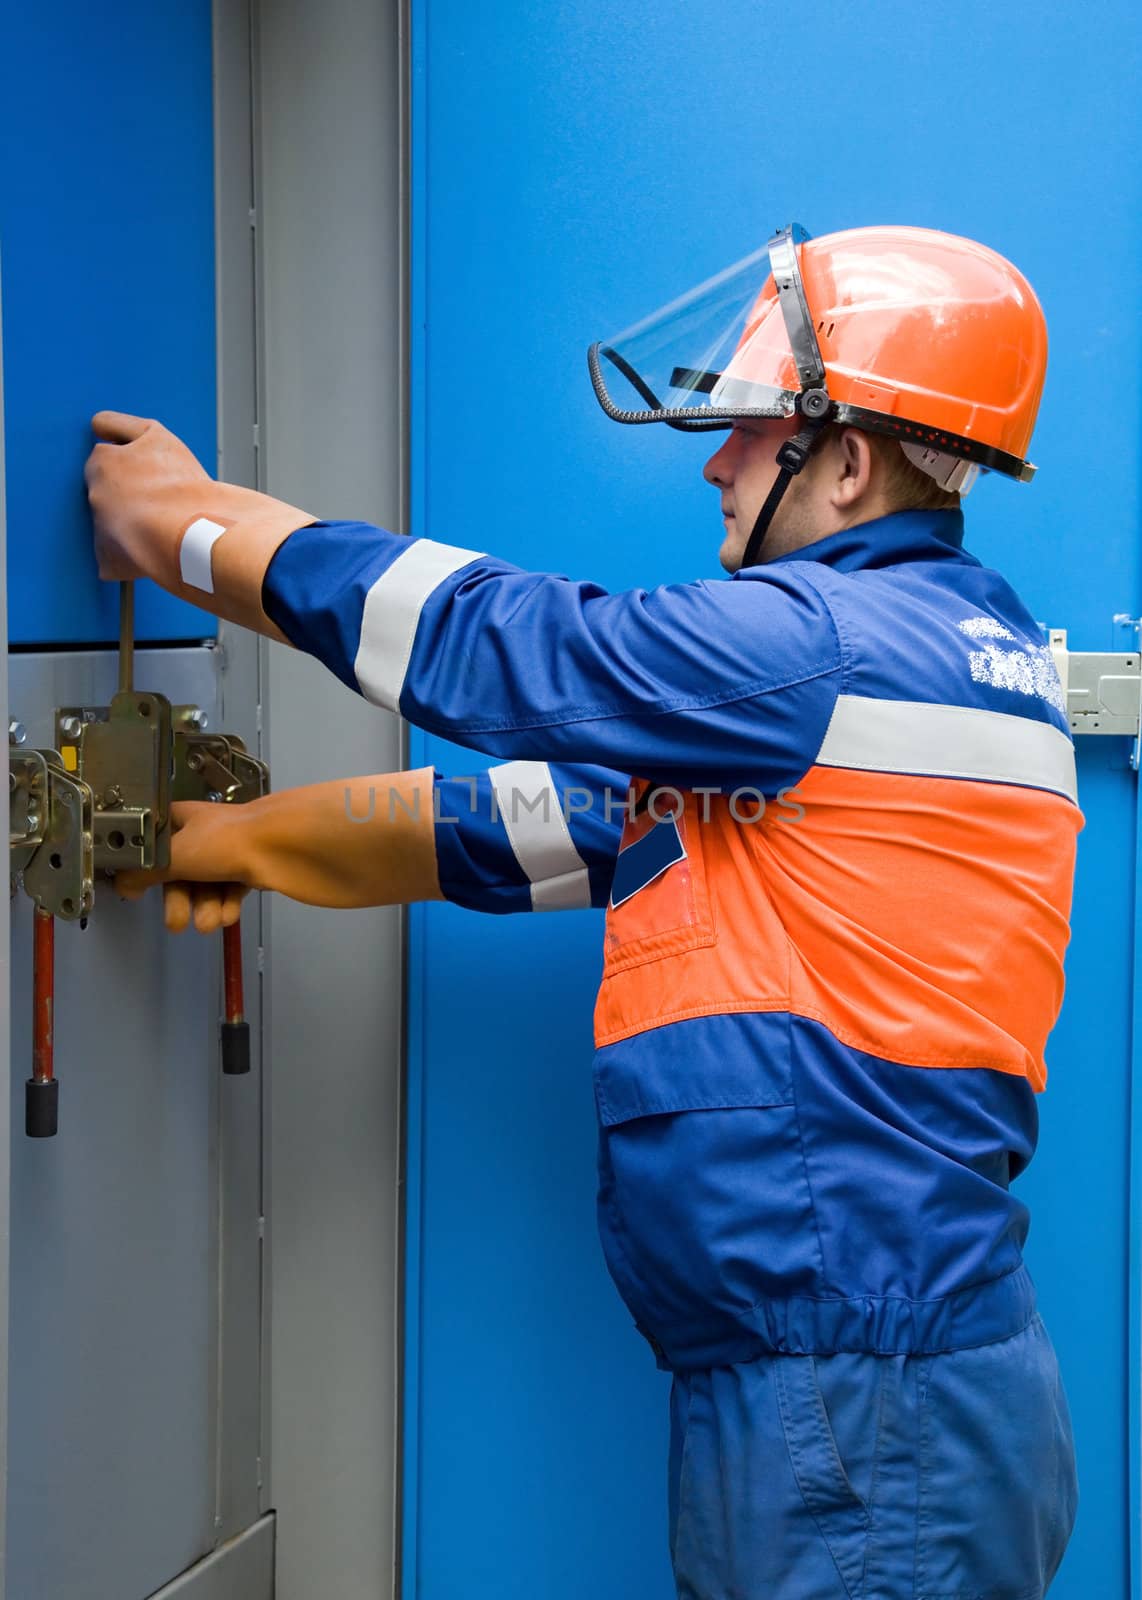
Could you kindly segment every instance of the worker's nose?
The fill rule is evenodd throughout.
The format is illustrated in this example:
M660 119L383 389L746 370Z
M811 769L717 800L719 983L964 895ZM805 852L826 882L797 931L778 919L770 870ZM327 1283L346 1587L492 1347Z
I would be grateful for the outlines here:
M733 478L732 453L734 434L731 430L722 446L709 458L703 469L703 476L707 482L720 488L726 488Z

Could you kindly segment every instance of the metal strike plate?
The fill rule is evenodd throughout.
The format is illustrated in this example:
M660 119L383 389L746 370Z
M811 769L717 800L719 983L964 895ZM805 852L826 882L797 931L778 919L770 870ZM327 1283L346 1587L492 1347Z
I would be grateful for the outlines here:
M89 785L68 772L56 751L23 750L10 753L10 872L14 889L21 879L26 893L44 910L66 920L77 920L91 913L94 897L93 799Z
M173 736L170 701L153 691L120 690L106 707L62 707L56 712L56 738L64 766L89 784L94 798L94 869L112 874L126 868L162 868L169 864L169 818L173 761Z
M1065 694L1069 726L1075 735L1114 735L1135 738L1139 736L1142 713L1142 655L1137 651L1121 653L1073 652L1066 650L1066 629L1049 629L1048 633L1050 646Z

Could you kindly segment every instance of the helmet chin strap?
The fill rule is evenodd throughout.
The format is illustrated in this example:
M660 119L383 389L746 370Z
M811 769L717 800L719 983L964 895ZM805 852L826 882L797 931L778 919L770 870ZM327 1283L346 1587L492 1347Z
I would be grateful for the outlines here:
M829 420L829 411L818 417L802 416L802 426L799 432L783 444L776 457L780 469L752 529L739 570L758 564L762 544L776 511L794 476L801 472L817 443L821 432Z

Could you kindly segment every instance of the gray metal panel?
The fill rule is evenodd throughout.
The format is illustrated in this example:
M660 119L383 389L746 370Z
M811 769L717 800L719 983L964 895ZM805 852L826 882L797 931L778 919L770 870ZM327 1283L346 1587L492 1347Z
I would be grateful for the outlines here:
M23 1131L23 1083L29 1072L32 902L21 892L12 902L11 1371L8 1585L18 1600L122 1600L149 1593L209 1550L214 1540L215 1397L218 1312L216 1211L220 938L165 933L160 894L126 904L100 881L89 928L57 922L55 1035L61 1130L54 1140L28 1140ZM114 651L18 654L9 660L11 702L33 746L50 746L56 704L106 703L118 684ZM217 648L139 649L135 682L204 707L217 725ZM252 1080L227 1082L225 1095L257 1094Z
M263 897L250 896L244 912L245 998L251 1033L252 1092L222 1096L219 1157L221 1250L217 1536L227 1538L254 1522L260 1510L264 1370L261 1344L263 1317L262 1244L259 1222L263 1214L261 1151L264 1077L261 983L256 954L263 941ZM228 482L257 485L255 281L250 0L214 0L214 24L217 372L218 376L218 476ZM222 726L241 735L250 749L261 755L259 637L223 622L220 626Z
M311 1600L315 1594L386 1596L394 1591L400 1226L401 914L397 910L326 911L275 898L267 904L269 1112L273 1458L269 1500L278 1514L278 1591L283 1600ZM404 236L402 202L402 53L396 0L274 0L258 16L259 242L264 377L260 419L263 488L319 515L362 517L399 528L404 515ZM365 705L313 662L277 644L266 647L266 749L277 788L343 775L385 772L401 766L400 721Z
M274 1562L274 1517L267 1516L153 1595L149 1600L273 1600Z
M5 1579L7 1542L6 1493L8 1446L9 1325L10 1148L8 1099L0 1093L0 1600L8 1593ZM0 359L0 618L2 622L4 649L0 656L0 709L5 727L8 721L7 616L7 534L4 461L4 423L2 363ZM11 1003L9 929L5 919L0 919L0 994L6 998L6 1008ZM5 1024L0 1031L0 1083L7 1081L9 1073L9 1017L6 1010ZM0 348L2 352L2 322L0 318Z

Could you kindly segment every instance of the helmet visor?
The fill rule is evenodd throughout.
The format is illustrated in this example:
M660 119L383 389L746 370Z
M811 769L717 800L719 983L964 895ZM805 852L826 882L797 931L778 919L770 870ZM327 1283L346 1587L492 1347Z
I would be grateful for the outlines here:
M795 413L799 383L788 336L773 287L768 247L764 247L611 339L592 345L588 357L592 382L601 406L615 420L631 423L661 421L685 429L724 428L741 417L788 417Z

